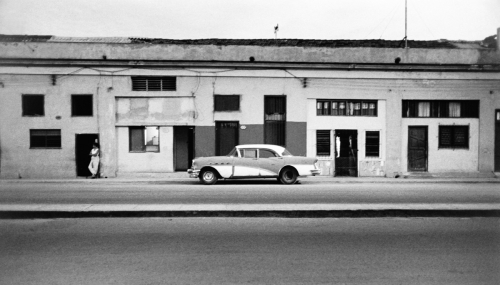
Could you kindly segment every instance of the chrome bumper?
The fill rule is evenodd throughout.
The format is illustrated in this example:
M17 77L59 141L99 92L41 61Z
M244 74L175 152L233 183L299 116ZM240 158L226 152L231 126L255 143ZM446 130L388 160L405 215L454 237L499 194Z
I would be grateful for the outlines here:
M190 178L198 178L200 170L198 170L188 169L187 172L188 173Z
M321 173L321 169L314 169L312 170L311 171L311 175L313 176L320 175Z

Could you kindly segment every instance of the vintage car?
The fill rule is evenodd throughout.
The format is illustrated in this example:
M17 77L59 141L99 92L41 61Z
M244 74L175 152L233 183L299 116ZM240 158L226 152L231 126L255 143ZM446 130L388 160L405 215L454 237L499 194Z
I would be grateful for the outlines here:
M192 168L187 170L191 178L198 178L203 183L209 185L216 183L220 179L257 178L277 178L282 184L294 184L300 176L312 176L321 174L316 163L318 159L298 156L294 156L282 146L263 144L251 144L247 145L238 145L226 156L201 157L195 158L192 162Z

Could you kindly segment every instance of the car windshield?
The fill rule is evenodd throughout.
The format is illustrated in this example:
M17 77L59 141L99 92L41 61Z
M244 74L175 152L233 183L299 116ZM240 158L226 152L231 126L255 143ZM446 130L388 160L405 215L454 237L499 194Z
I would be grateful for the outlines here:
M284 149L281 155L284 156L294 156L286 149Z
M237 152L236 148L237 147L233 148L229 154L226 156L231 157L237 156Z

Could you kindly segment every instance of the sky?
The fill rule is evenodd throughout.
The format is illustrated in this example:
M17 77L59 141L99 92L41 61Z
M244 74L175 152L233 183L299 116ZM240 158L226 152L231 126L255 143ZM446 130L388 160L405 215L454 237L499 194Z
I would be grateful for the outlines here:
M269 38L317 39L373 39L402 40L405 35L405 0L205 0L0 0L0 34L45 35L76 37L133 37L183 39L221 38L242 39ZM438 39L459 40L482 40L488 36L495 35L500 27L500 0L407 0L407 34L409 40L434 40ZM273 28L277 25L279 29L276 35Z

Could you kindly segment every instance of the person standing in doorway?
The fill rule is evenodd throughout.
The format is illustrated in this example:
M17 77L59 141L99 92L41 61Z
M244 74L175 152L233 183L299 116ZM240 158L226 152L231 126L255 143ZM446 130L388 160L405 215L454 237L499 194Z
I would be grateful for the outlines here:
M93 147L89 155L91 156L91 160L89 165L88 168L92 174L92 179L93 179L97 178L97 174L99 166L99 162L100 152L98 143L94 143L93 146Z

